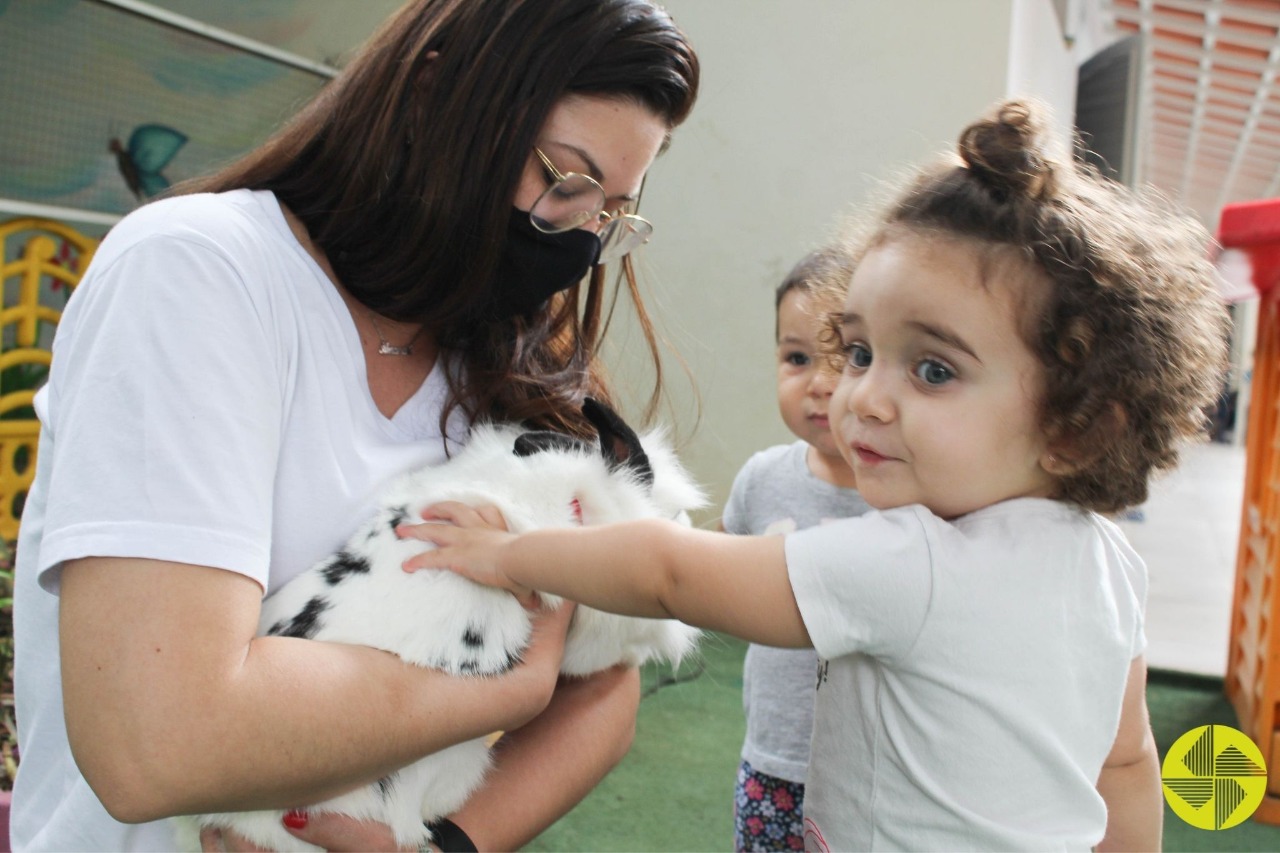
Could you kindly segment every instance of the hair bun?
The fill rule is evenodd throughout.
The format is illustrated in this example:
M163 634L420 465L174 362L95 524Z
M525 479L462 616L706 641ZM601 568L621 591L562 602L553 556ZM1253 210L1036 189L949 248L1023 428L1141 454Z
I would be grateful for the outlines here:
M1044 153L1045 125L1040 111L1031 104L1020 101L1008 101L999 105L992 116L971 124L960 135L958 146L960 156L973 175L994 190L1013 196L1019 195L1038 200L1048 196L1053 188L1053 163Z

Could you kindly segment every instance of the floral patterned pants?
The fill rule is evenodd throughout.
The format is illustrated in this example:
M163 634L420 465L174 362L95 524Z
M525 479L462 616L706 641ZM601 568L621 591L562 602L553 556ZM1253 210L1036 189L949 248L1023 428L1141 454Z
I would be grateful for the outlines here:
M799 851L804 849L803 805L804 785L790 782L755 771L748 762L744 761L740 765L735 792L735 851Z

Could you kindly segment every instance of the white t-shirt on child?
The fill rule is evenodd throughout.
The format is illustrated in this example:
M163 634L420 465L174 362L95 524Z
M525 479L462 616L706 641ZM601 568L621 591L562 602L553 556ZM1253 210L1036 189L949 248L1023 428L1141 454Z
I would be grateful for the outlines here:
M811 762L806 791L806 848L815 850L1085 850L1100 841L1106 826L1106 809L1094 786L1116 735L1129 665L1145 648L1143 619L1146 591L1146 568L1115 525L1096 514L1044 498L1010 500L947 523L919 505L878 512L791 534L785 545L789 576L807 629L821 658Z

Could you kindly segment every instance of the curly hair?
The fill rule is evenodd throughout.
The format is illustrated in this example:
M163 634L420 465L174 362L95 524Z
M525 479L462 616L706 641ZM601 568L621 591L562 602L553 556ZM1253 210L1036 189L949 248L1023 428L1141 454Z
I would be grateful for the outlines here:
M1033 102L1012 100L998 104L990 115L968 126L959 136L958 155L922 169L861 236L852 237L848 248L853 262L902 231L967 240L983 249L1018 256L1048 282L1044 294L1023 294L1023 338L1045 368L1040 423L1062 468L1054 471L1057 498L1097 512L1114 512L1145 501L1151 475L1175 467L1181 442L1205 432L1205 410L1221 390L1228 349L1229 318L1217 291L1217 274L1209 258L1210 234L1194 219L1151 190L1134 191L1103 176L1082 160L1051 156L1044 109Z

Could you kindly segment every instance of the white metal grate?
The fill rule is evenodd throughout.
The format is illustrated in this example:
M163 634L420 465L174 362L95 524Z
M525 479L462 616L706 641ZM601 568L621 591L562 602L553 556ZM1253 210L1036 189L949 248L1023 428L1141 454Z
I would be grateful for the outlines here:
M1120 35L1141 34L1142 44L1137 181L1154 185L1196 212L1207 226L1215 229L1222 206L1230 202L1274 197L1280 193L1280 94L1277 90L1277 67L1280 62L1280 0L1112 0L1106 6Z

